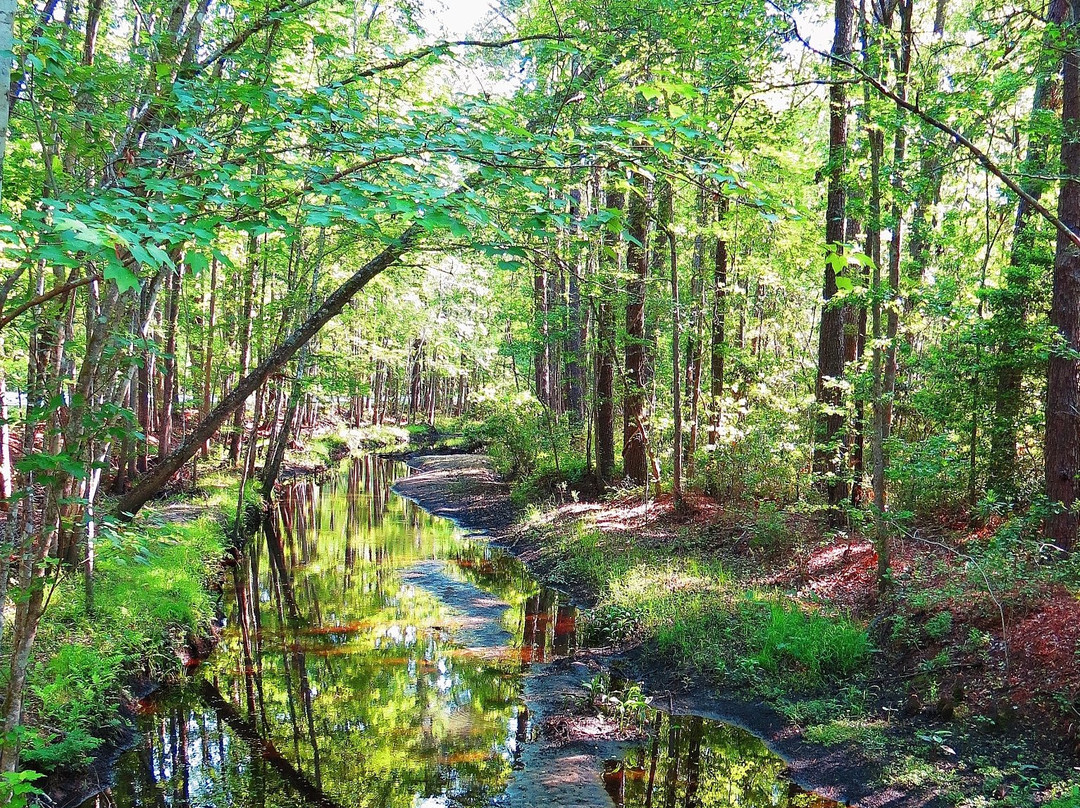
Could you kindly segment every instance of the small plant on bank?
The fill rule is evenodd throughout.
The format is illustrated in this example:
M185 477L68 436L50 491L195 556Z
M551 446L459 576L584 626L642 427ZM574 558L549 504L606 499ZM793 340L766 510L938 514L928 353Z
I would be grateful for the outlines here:
M652 699L645 695L641 683L631 683L620 689L614 689L610 675L604 671L583 685L589 695L588 704L601 713L616 718L620 730L633 729L640 730L645 726Z

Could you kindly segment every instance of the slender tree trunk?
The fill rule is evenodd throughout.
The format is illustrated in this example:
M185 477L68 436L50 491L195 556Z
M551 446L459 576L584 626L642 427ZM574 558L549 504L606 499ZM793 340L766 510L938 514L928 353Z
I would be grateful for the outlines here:
M13 489L12 467L10 445L10 429L8 421L6 374L4 367L0 364L0 512L6 512ZM4 355L4 337L0 332L0 355ZM0 96L0 106L3 106L2 100L4 96ZM2 166L0 166L0 173L2 173Z
M0 201L3 201L3 170L9 126L10 104L8 100L11 87L11 72L12 60L11 55L14 49L14 39L13 34L14 18L17 7L17 0L0 0L0 53L10 55L0 60Z
M177 390L177 330L183 277L182 266L178 265L175 271L170 274L170 294L166 316L166 339L158 453L159 457L164 457L171 451L173 416L173 406Z
M535 334L534 367L534 378L536 397L543 405L551 404L551 395L549 325L548 321L550 306L547 277L542 265L538 262L534 268L533 287Z
M713 282L713 302L711 332L710 365L710 442L716 445L722 412L722 401L725 382L725 332L727 299L728 242L724 236L718 236L715 244ZM721 194L717 215L718 221L722 221L728 210L728 200Z
M207 325L205 335L203 355L203 374L202 405L200 413L200 420L205 420L211 411L212 374L216 320L216 301L217 271L218 267L217 258L213 257L211 261L211 269ZM201 445L201 453L203 458L209 458L210 436Z
M886 322L884 367L879 369L883 376L880 396L876 397L875 425L876 431L874 482L876 521L876 541L878 556L877 574L879 590L883 590L887 583L890 566L889 532L884 513L886 506L885 476L888 459L885 454L885 445L891 433L897 364L897 341L900 306L900 279L902 223L905 210L904 199L904 164L906 149L905 117L902 110L897 109L898 120L895 131L891 188L892 192L891 215L893 222L893 232L889 247L889 271ZM906 99L913 47L912 17L914 0L899 0L898 10L901 16L900 49L895 92L899 98Z
M687 454L688 478L693 481L696 474L696 457L699 429L699 411L701 392L702 351L704 332L704 257L705 243L704 232L708 218L708 199L706 184L702 181L698 185L697 202L697 219L698 231L695 235L693 257L693 277L691 288L693 300L691 312L692 321L687 347L687 371L686 394L690 399L690 433Z
M253 328L253 311L256 283L259 263L257 259L257 237L250 233L247 244L248 256L247 266L248 274L244 282L244 293L240 325L239 368L239 374L241 378L247 375L250 363ZM246 404L236 410L233 421L229 449L229 461L235 465L239 460L243 433Z
M596 409L596 438L597 468L600 479L606 484L613 480L615 460L614 441L614 405L615 397L614 386L616 355L616 334L612 294L606 290L601 290L598 305L596 339L597 348ZM603 236L600 265L609 264L612 269L618 269L618 260L616 254L618 247L618 237L606 230ZM611 210L622 210L624 203L623 194L608 190L604 205ZM607 277L614 277L615 272L610 272Z
M672 302L672 405L674 426L673 447L673 496L677 506L682 504L683 496L683 431L681 390L682 378L680 365L681 353L681 307L677 255L677 241L672 222L673 218L674 196L670 181L665 180L661 190L659 202L660 222L666 235L670 258L669 264Z
M575 247L570 258L570 268L567 281L567 338L566 343L567 407L572 425L580 426L585 414L583 393L585 372L583 362L583 340L584 340L579 276L584 268L584 251ZM571 217L574 223L573 236L575 241L581 238L581 192L575 189L571 191Z
M1046 410L1045 469L1046 491L1049 501L1059 509L1045 520L1045 534L1048 540L1069 553L1074 548L1080 521L1076 508L1078 477L1080 473L1080 362L1077 358L1080 354L1080 250L1068 237L1058 232L1050 320L1058 335L1058 341L1051 351L1048 369ZM1064 179L1058 205L1058 218L1074 232L1080 232L1080 0L1069 0L1070 17L1066 31L1066 47L1064 55L1062 115L1063 123L1061 158Z

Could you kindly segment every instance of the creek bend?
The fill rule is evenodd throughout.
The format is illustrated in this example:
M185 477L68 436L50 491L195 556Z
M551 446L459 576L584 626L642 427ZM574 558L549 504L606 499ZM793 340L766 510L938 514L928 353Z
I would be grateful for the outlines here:
M218 649L182 683L138 704L139 745L120 756L112 786L85 802L81 808L205 808L317 806L324 808L467 808L490 805L664 806L834 806L784 780L784 763L748 732L717 722L647 710L648 736L634 741L598 742L585 754L549 753L539 723L555 699L564 704L567 687L589 680L588 673L561 674L559 694L534 686L548 668L569 668L579 642L576 609L557 591L541 586L518 560L392 492L392 483L409 472L406 465L368 456L352 459L321 485L305 479L289 485L278 507L232 569L222 596L223 631Z

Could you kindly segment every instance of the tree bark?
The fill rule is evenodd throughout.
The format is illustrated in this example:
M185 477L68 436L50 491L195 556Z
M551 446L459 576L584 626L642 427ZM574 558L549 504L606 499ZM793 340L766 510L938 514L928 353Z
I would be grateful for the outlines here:
M169 299L166 314L166 338L162 392L158 453L159 457L165 457L170 450L172 441L173 406L177 391L177 331L182 285L182 266L178 265L174 271L170 273L169 284Z
M623 411L623 472L630 480L641 485L647 481L648 464L644 430L645 412L645 384L646 362L645 308L648 270L648 218L651 194L646 179L635 173L632 183L628 207L628 231L627 268L631 278L626 283L625 332L625 361Z
M538 261L534 267L533 286L535 341L534 356L534 381L536 398L546 406L551 404L550 352L548 316L550 308L548 286L548 281L543 267Z
M252 232L249 236L247 245L248 255L247 267L248 273L244 281L243 304L240 323L239 374L242 379L248 373L251 355L251 343L253 331L253 308L258 266L257 253L257 238ZM229 449L229 460L234 465L239 462L244 426L245 405L241 405L236 411L233 421Z
M3 198L3 168L8 134L11 103L7 101L11 87L11 70L12 60L10 55L0 60L0 202ZM17 5L16 0L0 0L0 53L12 54L14 46L13 26Z
M203 361L203 374L202 405L200 413L200 419L205 420L211 412L212 374L216 320L216 295L218 262L216 256L211 259L211 267L208 316L204 342ZM200 448L202 457L208 459L211 433L205 440Z
M677 254L677 241L672 222L673 218L674 196L670 181L665 180L661 190L659 203L660 223L666 236L670 259L669 263L672 305L672 408L674 425L673 446L673 497L677 506L682 505L683 495L683 429L681 387L682 383L680 363L681 357L681 306Z
M826 261L823 288L823 300L819 328L818 361L815 390L818 407L814 437L813 466L830 508L838 506L845 496L843 449L841 445L843 430L842 394L838 386L844 374L843 308L831 303L838 290L833 264ZM828 250L840 251L846 233L845 226L846 206L845 171L847 159L847 100L843 73L829 86L829 125L828 178L825 239ZM854 9L851 0L834 0L835 33L831 56L845 63L850 51ZM842 68L833 66L838 73Z
M596 420L597 468L600 479L606 484L613 480L615 460L614 443L614 386L616 355L616 334L613 303L609 291L601 290L598 306L596 338L597 350L596 373ZM615 271L618 267L618 235L605 230L602 240L600 267L606 266ZM608 190L606 194L605 207L610 210L622 210L624 205L623 193ZM612 270L610 278L616 274Z
M1058 343L1052 347L1048 367L1045 448L1045 481L1048 500L1058 509L1045 520L1045 537L1066 552L1071 552L1075 545L1080 517L1076 512L1077 478L1080 473L1080 361L1075 357L1080 356L1080 248L1059 230L1054 269L1050 321L1058 335ZM1061 160L1064 178L1058 206L1058 219L1076 233L1080 228L1080 0L1069 0L1070 16L1067 30L1063 69L1062 132Z
M177 449L155 466L153 471L116 504L116 513L122 518L129 518L141 509L199 448L210 439L225 420L272 374L281 368L292 356L341 311L345 304L373 278L393 264L417 242L422 232L421 226L415 223L402 233L398 238L360 268L331 294L320 306L250 373L241 380L200 423Z
M569 258L570 269L567 281L567 336L565 348L566 356L567 391L567 408L572 424L579 426L584 418L584 386L583 345L584 339L580 287L580 278L583 268L584 251L576 247L572 247L572 253ZM581 238L581 192L575 189L570 192L571 205L570 212L573 223L572 237L575 241Z
M711 326L710 363L710 442L716 445L722 410L722 400L725 381L725 338L728 255L728 246L726 238L721 235L716 238L714 257L713 286L713 302ZM717 217L718 223L722 221L728 210L728 200L722 194L719 199Z

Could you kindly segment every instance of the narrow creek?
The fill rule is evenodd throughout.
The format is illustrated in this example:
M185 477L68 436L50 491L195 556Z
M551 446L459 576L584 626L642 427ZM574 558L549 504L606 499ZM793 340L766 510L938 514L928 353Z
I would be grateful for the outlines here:
M233 569L221 603L224 625L219 648L183 683L139 704L140 745L121 756L112 786L84 804L84 808L288 807L441 808L499 805L664 806L834 806L784 780L784 763L758 740L740 729L692 716L674 717L650 711L648 737L617 744L617 755L598 768L590 757L534 754L545 743L527 685L540 671L573 655L578 645L577 612L558 592L542 587L516 559L394 494L390 485L409 470L402 464L368 457L351 460L341 472L320 484L304 480L289 487L278 510ZM551 771L533 772L534 788L514 788L529 767L548 766ZM571 787L546 791L554 781Z

